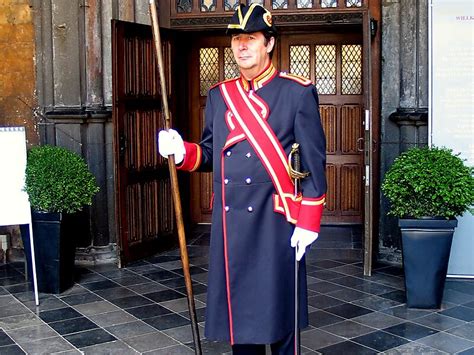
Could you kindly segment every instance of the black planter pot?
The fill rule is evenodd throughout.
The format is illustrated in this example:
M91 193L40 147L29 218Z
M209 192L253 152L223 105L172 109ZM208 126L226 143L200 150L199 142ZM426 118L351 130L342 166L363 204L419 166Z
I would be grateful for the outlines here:
M63 292L74 285L74 276L75 244L74 239L69 232L68 222L72 217L70 215L58 213L41 213L32 211L32 221L38 288L39 292L59 294ZM30 242L28 225L22 225L21 230L28 270L28 279L33 283Z
M457 220L435 219L399 219L399 225L402 236L403 268L404 267L407 304L408 308L424 308L431 309L440 308L443 294L454 230L457 225Z

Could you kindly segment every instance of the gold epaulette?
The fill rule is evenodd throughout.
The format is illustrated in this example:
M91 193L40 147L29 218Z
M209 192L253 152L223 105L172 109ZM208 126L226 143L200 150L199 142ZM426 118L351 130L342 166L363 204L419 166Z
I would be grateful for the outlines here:
M280 72L279 75L280 77L292 80L304 86L308 86L312 84L311 80L302 76L294 74L292 74L284 72Z
M226 79L215 84L210 87L209 90L210 90L224 83L226 83L232 81L238 80L240 78L236 77L238 78L234 78Z

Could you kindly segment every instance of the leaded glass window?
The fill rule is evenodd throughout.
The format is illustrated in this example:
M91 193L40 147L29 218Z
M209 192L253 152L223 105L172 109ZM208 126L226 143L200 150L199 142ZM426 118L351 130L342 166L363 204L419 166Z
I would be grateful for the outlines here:
M346 0L346 7L361 7L362 5L362 0Z
M219 64L218 60L219 54L218 48L200 48L200 96L206 96L210 87L219 82Z
M315 83L319 94L333 95L336 94L336 45L315 45Z
M297 0L297 8L312 8L313 6L313 0Z
M288 1L286 0L272 0L272 9L286 9L288 5Z
M337 7L337 0L321 0L320 2L321 8L333 8Z
M362 94L362 45L342 45L342 54L342 83L342 94Z
M239 3L240 5L240 0L225 0L224 3L225 12L226 11L235 11L238 7Z
M303 76L310 79L310 45L301 45L299 46L290 46L290 73Z
M192 0L177 0L176 4L178 13L187 13L191 12L192 8Z
M212 12L216 10L216 1L218 0L201 0L201 12Z
M225 49L224 47L224 79L229 79L239 77L240 73L239 67L238 66L236 62L231 48L230 47L226 47Z

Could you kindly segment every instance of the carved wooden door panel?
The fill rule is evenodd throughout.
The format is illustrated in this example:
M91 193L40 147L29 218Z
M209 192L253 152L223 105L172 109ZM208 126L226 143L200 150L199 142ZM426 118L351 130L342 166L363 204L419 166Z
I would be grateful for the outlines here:
M112 25L113 31L113 58L113 116L116 201L116 218L117 224L120 267L130 262L156 253L174 232L174 221L169 176L166 163L157 151L157 133L163 126L159 80L153 44L151 26L114 20ZM171 40L162 32L164 49L165 71L169 74ZM170 79L166 88L170 89Z
M364 106L362 62L362 35L357 33L349 34L317 34L282 36L281 55L281 69L310 78L316 85L318 90L320 103L320 113L327 140L327 166L326 170L328 186L327 201L322 223L363 223L363 215L364 198L363 189L363 163L364 139L363 118Z
M240 74L232 54L230 47L230 40L229 36L213 36L207 36L203 35L195 38L192 42L193 44L191 52L191 66L193 73L190 78L191 108L191 114L189 118L190 137L192 141L196 142L200 141L204 125L204 115L207 93L210 87L225 79L237 77ZM195 173L191 175L191 221L194 223L211 223L212 183L212 173Z

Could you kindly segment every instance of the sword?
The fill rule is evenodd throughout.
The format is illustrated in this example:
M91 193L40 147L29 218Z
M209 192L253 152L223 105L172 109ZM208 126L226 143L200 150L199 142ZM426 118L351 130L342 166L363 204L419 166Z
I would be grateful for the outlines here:
M301 165L300 161L299 144L295 142L292 146L290 153L288 157L289 175L293 179L294 183L294 197L296 198L299 193L299 180L304 178L308 176L310 172L301 172ZM294 276L295 280L295 286L294 284L295 292L294 327L295 341L294 339L295 349L295 354L300 355L301 351L300 341L299 322L299 284L298 280L299 268L299 262L296 258L297 247L295 247L295 268L294 266L295 274Z

